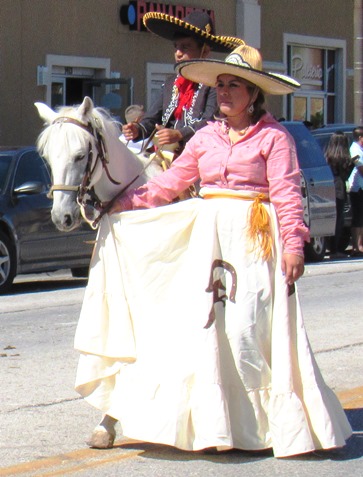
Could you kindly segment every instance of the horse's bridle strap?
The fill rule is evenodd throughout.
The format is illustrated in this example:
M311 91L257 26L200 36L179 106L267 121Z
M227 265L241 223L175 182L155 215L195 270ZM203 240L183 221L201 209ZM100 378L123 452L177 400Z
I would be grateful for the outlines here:
M57 117L53 122L53 124L62 123L68 123L76 125L81 128L85 130L93 136L94 136L93 128L92 127L90 123L89 124L85 124L78 120L74 118L66 117Z
M48 194L47 193L48 198L53 198L53 192L56 191L67 191L78 192L79 188L79 186L70 185L62 184L55 184L50 187Z

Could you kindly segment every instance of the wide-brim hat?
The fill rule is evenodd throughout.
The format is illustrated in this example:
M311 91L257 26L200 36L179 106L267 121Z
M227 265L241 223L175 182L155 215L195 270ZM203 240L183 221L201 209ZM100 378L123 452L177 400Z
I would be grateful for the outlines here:
M223 60L209 59L183 61L174 66L176 71L184 77L195 82L204 84L213 88L216 84L218 76L223 74L227 74L239 77L259 87L264 93L269 94L281 95L291 93L300 88L300 84L292 78L286 75L267 72L262 70L262 60L258 50L247 45L243 45L238 47Z
M232 36L219 36L215 35L214 28L211 18L206 12L200 11L193 11L183 19L178 18L161 12L148 12L143 17L143 22L146 28L151 32L165 39L173 41L178 34L181 34L193 37L208 44L215 52L228 52L245 43L243 40Z

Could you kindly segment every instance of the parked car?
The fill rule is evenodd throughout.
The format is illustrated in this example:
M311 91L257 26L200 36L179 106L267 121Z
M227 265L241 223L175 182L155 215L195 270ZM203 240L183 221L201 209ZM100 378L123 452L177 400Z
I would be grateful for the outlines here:
M67 233L58 231L51 220L52 200L47 197L51 181L48 166L33 147L0 148L0 293L4 293L10 288L15 276L20 274L44 272L70 268L74 276L87 276L90 259L96 234L85 222L80 229Z
M301 185L303 198L304 214L304 220L310 231L311 239L310 243L305 243L305 255L306 261L320 261L324 258L327 247L327 237L334 235L335 230L336 212L334 179L331 170L326 161L321 148L315 138L303 123L299 122L283 122L283 124L294 138L296 144L298 160L301 171Z
M349 146L353 141L353 131L356 126L355 124L335 124L331 125L328 125L324 127L316 129L311 131L312 135L316 138L324 154L331 135L337 131L342 131L347 136L349 141ZM344 252L351 243L351 225L352 217L350 199L348 194L344 209L344 226L338 249L339 252Z

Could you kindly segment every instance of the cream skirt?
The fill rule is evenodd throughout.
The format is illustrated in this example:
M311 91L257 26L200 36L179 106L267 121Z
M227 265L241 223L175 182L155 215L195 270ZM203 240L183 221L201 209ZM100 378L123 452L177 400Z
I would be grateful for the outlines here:
M128 212L103 218L92 260L90 275L75 339L75 346L81 353L76 381L76 390L93 406L119 420L125 436L139 440L170 445L186 450L197 450L209 447L255 450L273 448L275 456L280 457L303 453L317 449L343 446L351 433L350 426L336 396L324 383L307 340L296 289L286 286L281 270L281 249L275 212L271 204L264 205L269 212L274 240L273 258L266 263L256 256L246 238L246 220L251 201L228 198L216 198L211 200L193 199L154 209Z

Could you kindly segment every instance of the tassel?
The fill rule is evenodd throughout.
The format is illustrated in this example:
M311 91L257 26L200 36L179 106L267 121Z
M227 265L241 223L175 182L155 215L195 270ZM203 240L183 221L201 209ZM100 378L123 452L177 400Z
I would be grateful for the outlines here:
M259 195L254 200L249 209L249 221L248 236L252 244L252 251L258 251L258 256L266 261L270 259L272 255L272 240L269 216L261 201L263 199L263 195Z

